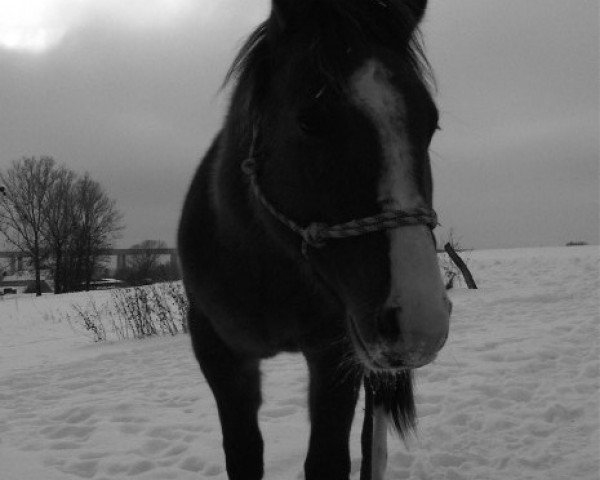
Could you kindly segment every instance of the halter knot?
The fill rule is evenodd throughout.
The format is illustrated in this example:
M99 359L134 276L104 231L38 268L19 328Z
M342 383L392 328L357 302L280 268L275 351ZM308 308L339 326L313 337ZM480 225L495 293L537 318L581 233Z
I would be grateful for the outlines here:
M256 173L256 161L254 157L250 157L248 158L242 162L241 167L242 172L248 176L249 177L253 177Z
M310 224L300 232L304 242L312 247L317 248L321 248L325 246L325 242L326 238L325 232L329 226L323 223L315 222Z

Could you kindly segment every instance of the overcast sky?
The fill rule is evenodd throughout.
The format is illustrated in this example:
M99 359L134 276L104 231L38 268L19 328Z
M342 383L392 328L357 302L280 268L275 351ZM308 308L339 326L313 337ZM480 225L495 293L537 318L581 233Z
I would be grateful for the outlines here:
M173 246L181 203L194 170L221 122L228 98L217 92L227 68L247 33L269 12L268 0L0 0L0 168L23 156L51 155L77 172L89 171L106 189L125 215L126 229L117 246L126 247L146 239L161 239ZM599 194L599 8L597 0L432 0L423 27L428 55L436 73L442 128L432 146L436 205L443 227L441 237L450 226L465 247L478 248L559 245L575 239L598 244Z

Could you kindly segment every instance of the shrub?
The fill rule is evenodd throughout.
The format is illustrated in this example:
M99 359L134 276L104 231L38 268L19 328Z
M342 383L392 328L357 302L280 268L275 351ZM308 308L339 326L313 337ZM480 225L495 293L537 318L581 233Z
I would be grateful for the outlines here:
M73 305L74 316L78 323L94 335L94 341L103 341L109 338L106 331L110 331L110 337L119 340L132 338L137 339L154 336L167 335L175 335L179 333L187 333L186 317L187 307L187 299L181 283L168 283L149 286L126 288L112 290L108 301L103 308L99 308L92 299L85 308L78 305Z
M73 304L72 307L78 319L80 320L81 324L87 332L91 333L92 337L95 342L100 342L106 340L106 331L102 321L103 309L99 309L96 303L91 299L86 309L77 304Z

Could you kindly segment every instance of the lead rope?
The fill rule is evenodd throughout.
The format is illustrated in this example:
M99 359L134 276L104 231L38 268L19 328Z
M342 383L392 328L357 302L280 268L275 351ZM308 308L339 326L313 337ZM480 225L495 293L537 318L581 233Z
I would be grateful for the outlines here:
M249 179L253 193L263 206L279 221L302 238L302 245L301 249L303 256L308 257L308 246L315 248L322 248L329 239L337 239L360 236L365 234L398 228L397 227L422 224L427 226L432 230L438 225L437 216L433 209L423 208L418 208L411 211L397 210L383 212L376 215L353 220L343 223L330 226L324 223L316 222L311 223L305 227L299 225L275 208L264 195L259 185L256 158L256 144L258 133L256 127L254 129L248 158L242 162L241 169Z

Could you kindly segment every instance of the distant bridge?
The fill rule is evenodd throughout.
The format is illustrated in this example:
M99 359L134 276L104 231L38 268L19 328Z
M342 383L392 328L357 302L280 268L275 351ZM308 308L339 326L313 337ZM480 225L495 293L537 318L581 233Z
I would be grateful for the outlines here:
M178 258L177 250L172 248L153 248L149 249L133 248L128 249L106 249L100 250L99 255L106 257L116 257L117 270L127 266L127 257L131 256L152 254L161 255L169 255L172 263L176 263ZM9 259L9 273L14 274L15 272L23 270L23 261L31 256L22 252L8 251L0 251L0 259Z

